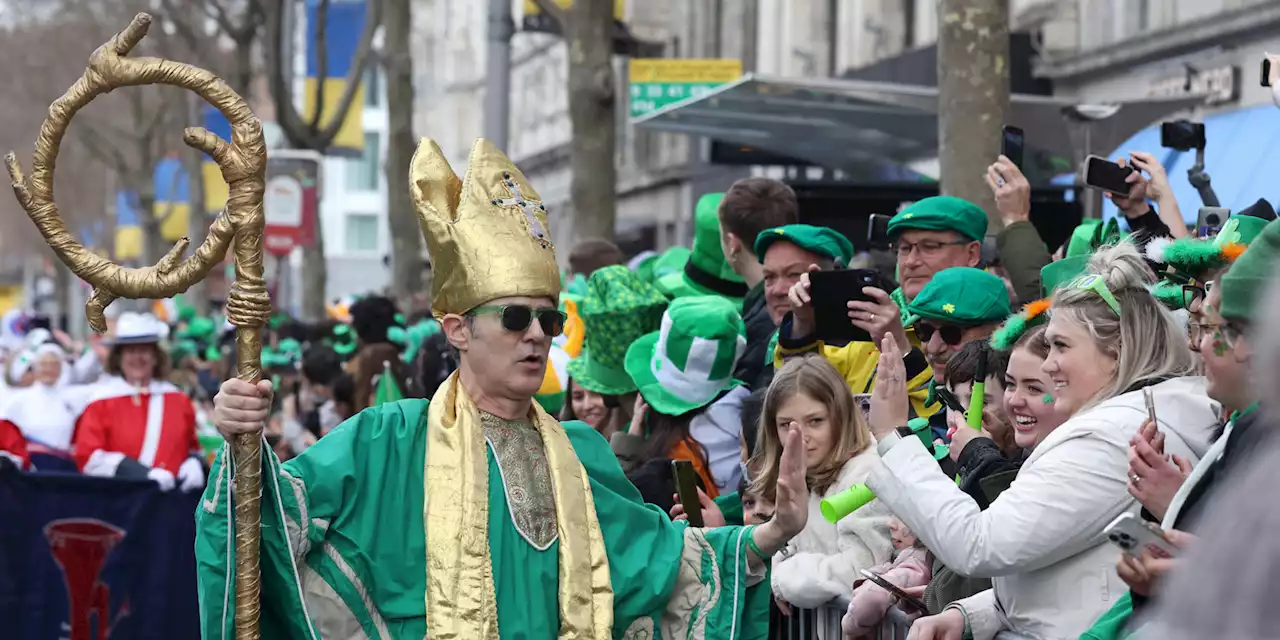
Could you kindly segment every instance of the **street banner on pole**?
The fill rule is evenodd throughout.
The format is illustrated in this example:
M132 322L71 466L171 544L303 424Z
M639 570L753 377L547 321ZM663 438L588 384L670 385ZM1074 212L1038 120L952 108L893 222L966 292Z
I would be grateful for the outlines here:
M678 59L634 58L629 60L629 82L630 116L634 118L643 116L675 103L698 97L719 86L739 79L742 75L742 62L736 59Z
M288 256L295 247L309 246L314 240L318 215L319 185L319 174L322 157L318 152L280 150L272 153L268 159L266 189L264 195L264 210L266 218L265 235L265 250L273 255Z

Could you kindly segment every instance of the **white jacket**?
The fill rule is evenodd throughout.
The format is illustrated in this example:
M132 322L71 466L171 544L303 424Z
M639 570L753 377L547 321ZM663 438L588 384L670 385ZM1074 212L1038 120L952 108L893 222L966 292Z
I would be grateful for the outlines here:
M1140 509L1127 490L1129 442L1147 417L1142 391L1126 393L1074 416L1045 439L1024 463L1015 480L985 512L938 470L938 466L916 438L905 438L888 451L867 484L945 565L964 576L993 578L994 590L962 601L976 640L990 640L999 630L1008 628L1038 638L1077 638L1128 589L1114 572L1119 551L1106 542L1103 530L1119 514ZM1207 451L1216 419L1216 405L1205 395L1204 378L1180 378L1152 386L1160 430L1166 435L1165 452L1196 460Z
M741 480L741 410L743 402L750 393L745 387L739 386L730 391L689 422L690 436L705 448L711 473L721 495L737 491Z
M844 464L835 483L823 494L811 493L808 499L808 520L804 529L790 541L785 550L774 557L772 568L772 592L798 607L808 609L817 608L840 596L850 597L854 580L860 577L860 571L888 561L893 550L888 524L891 515L877 499L834 524L827 522L820 512L820 504L823 497L836 494L858 483L865 483L872 470L880 465L878 455L873 445Z

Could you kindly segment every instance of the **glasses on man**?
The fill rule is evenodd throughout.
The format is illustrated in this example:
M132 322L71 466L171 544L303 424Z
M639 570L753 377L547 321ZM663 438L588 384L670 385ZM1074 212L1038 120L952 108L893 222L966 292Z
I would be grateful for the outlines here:
M1187 283L1182 285L1182 296L1183 308L1193 313L1198 311L1201 307L1205 298L1207 297L1207 293L1213 289L1214 281L1200 282L1193 279Z
M563 331L567 318L565 314L556 309L548 308L534 308L524 305L503 305L501 306L481 306L471 311L470 315L494 314L498 315L504 329L509 332L522 333L528 330L536 318L544 334L552 337L559 336Z
M934 325L925 321L917 321L914 326L916 334L919 338L922 344L928 343L931 339L934 333L938 333L942 341L947 345L954 346L961 344L963 337L963 328L953 325Z
M1188 325L1188 331L1191 344L1198 346L1205 335L1220 335L1223 343L1227 347L1233 349L1244 332L1244 328L1232 322L1202 322L1190 321Z
M969 244L969 241L958 241L946 242L931 240L925 240L913 243L899 240L891 243L891 249L900 257L908 257L914 250L924 257L931 257L935 256L947 246L959 246Z

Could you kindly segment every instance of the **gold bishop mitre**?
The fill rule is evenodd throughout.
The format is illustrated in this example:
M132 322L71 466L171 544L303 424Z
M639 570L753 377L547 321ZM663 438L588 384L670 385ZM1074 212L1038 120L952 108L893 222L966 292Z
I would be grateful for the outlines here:
M561 284L545 207L520 170L488 140L478 139L471 148L465 179L459 180L435 141L422 139L411 162L410 179L412 197L428 247L433 269L432 312L438 319L447 314L463 314L487 302L504 297L544 297L558 300Z

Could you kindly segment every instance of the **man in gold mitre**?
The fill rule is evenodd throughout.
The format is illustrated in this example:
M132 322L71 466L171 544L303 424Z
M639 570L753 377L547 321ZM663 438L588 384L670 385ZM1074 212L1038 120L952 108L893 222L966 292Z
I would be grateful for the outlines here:
M459 180L434 142L422 141L411 164L412 194L435 268L433 310L461 364L430 401L412 398L367 409L342 424L297 458L282 463L264 447L261 556L262 638L510 639L736 638L766 630L769 593L764 561L806 525L805 454L798 429L790 431L774 520L755 527L693 528L644 503L602 436L582 422L559 423L532 401L544 378L550 345L565 323L557 305L561 285L544 206L521 172L493 145L481 139L472 147L465 180ZM235 553L229 448L225 444L210 472L210 481L197 514L199 591L204 638L232 637ZM225 437L261 431L271 405L271 384L229 380L215 400L214 422Z

